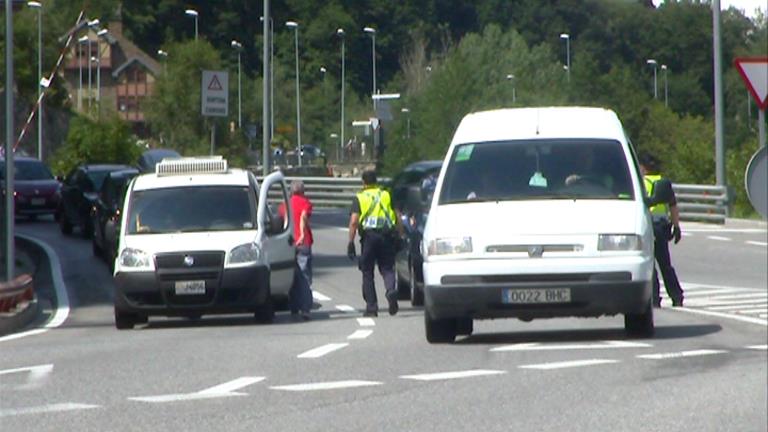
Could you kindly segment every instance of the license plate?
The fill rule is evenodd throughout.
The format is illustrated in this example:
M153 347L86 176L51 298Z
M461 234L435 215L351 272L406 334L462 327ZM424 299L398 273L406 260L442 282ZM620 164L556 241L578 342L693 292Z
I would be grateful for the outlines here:
M200 295L205 294L205 281L175 281L175 291L176 295Z
M45 205L45 198L32 198L31 201L31 205L36 206L41 206Z
M548 288L546 289L506 289L502 291L502 302L508 304L530 304L553 303L567 303L571 301L571 293L570 288Z

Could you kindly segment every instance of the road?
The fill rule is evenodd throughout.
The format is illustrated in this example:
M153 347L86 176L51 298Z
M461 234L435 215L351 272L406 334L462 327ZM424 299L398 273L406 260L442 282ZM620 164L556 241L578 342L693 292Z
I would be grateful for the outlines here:
M318 305L310 322L295 322L281 312L273 325L256 325L249 316L205 317L201 320L157 319L132 331L115 331L112 315L112 279L105 266L91 255L90 242L76 237L62 237L52 221L18 224L18 232L48 243L59 257L71 311L61 326L15 338L0 338L0 427L3 431L124 430L420 431L424 430L671 431L765 431L767 422L766 301L768 293L768 238L764 223L736 222L723 226L684 224L685 238L672 248L673 260L686 290L686 308L672 309L666 303L656 314L657 336L648 340L626 339L621 318L537 320L529 323L511 320L476 321L474 335L451 345L428 345L424 338L422 310L401 301L401 311L396 317L361 318L360 274L345 257L344 214L320 211L315 217L315 292ZM44 301L56 302L52 289L40 293Z

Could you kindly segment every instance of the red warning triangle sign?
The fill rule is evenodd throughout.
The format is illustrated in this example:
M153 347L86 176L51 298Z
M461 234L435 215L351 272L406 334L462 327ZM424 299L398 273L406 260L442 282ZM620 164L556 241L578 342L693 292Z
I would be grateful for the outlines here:
M736 58L734 62L739 73L745 82L749 91L757 103L759 109L764 110L768 107L768 57L756 58Z
M221 84L220 83L216 74L214 74L208 86L208 90L218 91L222 91L223 89Z

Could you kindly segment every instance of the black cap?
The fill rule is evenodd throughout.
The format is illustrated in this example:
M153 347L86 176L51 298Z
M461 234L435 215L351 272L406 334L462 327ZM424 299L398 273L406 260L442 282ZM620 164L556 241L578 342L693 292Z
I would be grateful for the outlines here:
M362 180L365 185L372 185L377 183L377 176L375 170L365 170L362 175Z

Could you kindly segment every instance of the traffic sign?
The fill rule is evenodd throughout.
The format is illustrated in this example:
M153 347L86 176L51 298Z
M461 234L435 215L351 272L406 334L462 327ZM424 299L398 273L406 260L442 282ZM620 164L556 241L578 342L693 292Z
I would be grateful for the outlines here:
M736 58L734 61L738 71L744 80L750 93L752 94L760 110L766 110L768 107L768 57L758 57L756 58Z
M766 147L762 147L754 154L747 167L745 178L745 184L748 197L753 206L764 218L768 218L768 151Z
M203 71L201 85L201 105L202 115L207 116L215 116L226 117L228 113L228 73L224 71Z

